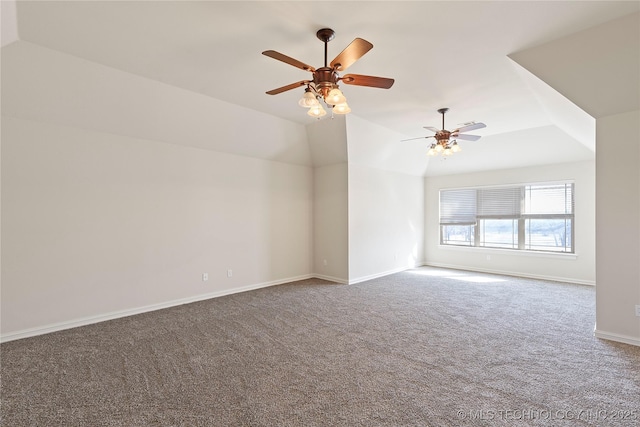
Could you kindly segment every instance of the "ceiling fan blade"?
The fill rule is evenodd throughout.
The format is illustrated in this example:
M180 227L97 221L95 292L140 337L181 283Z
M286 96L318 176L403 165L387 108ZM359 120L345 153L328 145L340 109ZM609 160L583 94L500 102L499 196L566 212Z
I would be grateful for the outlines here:
M457 139L464 140L475 141L481 138L482 137L477 135L457 134L453 134L449 137L452 139Z
M374 87L388 89L394 84L394 79L388 78L371 76L355 74L347 74L340 79L346 84L364 86Z
M315 68L302 62L287 56L276 51L268 50L261 53L264 55L270 57L306 71L314 72Z
M401 140L401 142L410 141L412 140L423 139L433 138L433 136L427 136L423 137L420 137L407 139Z
M274 95L293 89L306 85L310 83L310 81L304 80L306 81L301 81L294 83L278 88L265 92L270 95Z
M356 38L331 62L330 66L339 71L343 71L349 67L370 50L374 47L370 42L360 38Z
M440 129L435 128L430 126L425 126L424 128L431 131L436 132L434 133L440 132Z
M467 125L459 128L453 131L452 133L456 133L465 132L478 129L484 128L487 126L483 123L475 123L473 124Z

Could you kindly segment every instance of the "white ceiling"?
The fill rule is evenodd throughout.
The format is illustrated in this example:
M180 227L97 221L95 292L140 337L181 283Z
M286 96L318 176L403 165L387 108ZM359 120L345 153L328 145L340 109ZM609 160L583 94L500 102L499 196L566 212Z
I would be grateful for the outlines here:
M318 68L323 65L323 44L314 35L319 28L331 27L337 34L329 44L329 61L358 36L371 42L375 47L346 72L395 78L395 84L390 90L342 85L354 115L410 138L431 135L423 126L441 126L437 108L450 107L446 118L447 128L470 121L483 121L488 127L474 133L484 136L476 144L496 151L485 157L483 165L492 167L508 158L511 165L537 164L541 146L529 148L523 143L498 150L499 145L517 141L559 138L548 145L558 147L558 140L567 143L563 160L584 159L590 146L575 124L585 120L581 111L570 107L566 120L552 115L534 86L539 85L507 56L638 11L640 2L630 1L507 1L413 1L409 2L357 1L258 1L254 2L184 1L17 1L17 38L154 80L303 124L314 122L297 103L304 90L300 88L274 96L265 95L265 91L311 77L309 73L260 54L270 48ZM3 46L15 30L3 17ZM438 162L432 162L432 173L438 173ZM486 151L469 145L469 151Z

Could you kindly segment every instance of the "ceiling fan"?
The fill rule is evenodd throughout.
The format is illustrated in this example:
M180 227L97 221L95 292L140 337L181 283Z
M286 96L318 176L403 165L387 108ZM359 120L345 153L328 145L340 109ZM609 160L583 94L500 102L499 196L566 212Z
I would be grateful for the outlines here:
M312 80L304 80L265 92L270 95L275 95L299 87L306 86L303 97L298 104L309 109L308 114L315 117L324 116L326 112L318 100L322 99L326 105L331 107L333 112L339 114L345 114L351 111L344 96L338 87L339 80L349 85L366 86L387 89L394 85L394 79L356 74L347 74L341 77L338 73L345 70L373 48L372 43L360 38L355 38L328 66L327 61L327 45L335 36L335 32L327 27L317 31L316 35L324 44L324 66L317 69L311 66L273 50L265 50L262 54L312 73Z
M461 150L457 143L456 139L474 141L480 139L480 136L476 135L468 135L463 133L466 132L487 127L484 123L471 122L464 125L451 131L445 129L444 116L449 109L447 108L441 108L437 110L442 116L442 129L438 129L434 127L426 126L424 128L434 132L436 134L430 136L406 139L405 141L427 138L435 138L436 142L431 145L427 153L429 156L434 156L440 153L445 156L448 156Z

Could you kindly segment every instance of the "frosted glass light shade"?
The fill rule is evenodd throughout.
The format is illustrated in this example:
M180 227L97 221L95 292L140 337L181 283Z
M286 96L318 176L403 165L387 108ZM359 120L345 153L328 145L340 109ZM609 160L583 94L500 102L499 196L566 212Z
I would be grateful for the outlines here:
M319 103L315 106L310 107L308 112L306 113L309 115L313 117L321 117L327 114L326 112L321 105Z
M317 100L315 95L311 92L306 90L303 96L299 101L299 105L302 107L306 108L310 108L314 106L319 104L318 100Z
M345 101L344 103L338 104L333 107L333 112L337 114L346 114L350 112L351 110L347 103Z
M346 103L346 99L343 94L338 88L335 88L330 90L328 94L326 95L325 100L326 103L332 105L337 105L341 104Z

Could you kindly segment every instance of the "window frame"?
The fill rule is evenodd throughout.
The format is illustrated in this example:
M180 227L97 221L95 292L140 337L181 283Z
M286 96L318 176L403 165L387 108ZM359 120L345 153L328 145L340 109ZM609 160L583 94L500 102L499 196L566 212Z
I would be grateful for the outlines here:
M554 255L576 255L575 240L575 183L572 179L565 181L539 182L532 182L517 184L455 188L443 188L439 190L439 244L444 247L479 249L501 250L513 252L527 252ZM466 222L458 224L442 222L442 193L449 191L468 191L475 190L477 203L480 198L479 193L483 190L494 190L505 189L509 191L520 186L520 209L514 209L507 216L493 213L489 215L477 215L481 207L476 207L475 223ZM561 250L531 248L531 234L527 235L526 224L535 219L558 220L564 221L566 231L569 220L570 239L568 248L566 233L564 240L564 246L557 246ZM527 191L536 186L548 186L552 187L564 186L564 197L565 213L526 213L525 202ZM487 246L481 238L481 229L485 220L511 220L517 222L517 246L512 241L512 247L498 246L498 242L493 246ZM470 238L468 242L445 239L446 228L450 226L456 226L469 227Z

